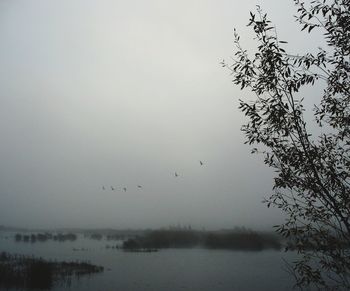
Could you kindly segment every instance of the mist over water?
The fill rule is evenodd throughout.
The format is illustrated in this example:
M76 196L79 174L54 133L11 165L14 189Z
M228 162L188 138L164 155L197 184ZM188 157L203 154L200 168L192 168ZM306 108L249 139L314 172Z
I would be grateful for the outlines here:
M0 150L0 224L22 227L72 227L155 228L178 224L215 229L244 225L248 227L268 229L282 218L279 212L267 209L260 201L270 193L272 173L265 168L258 157L250 155L250 148L243 144L244 138L240 130L244 118L237 108L237 99L246 95L231 84L228 72L220 67L219 61L232 55L233 41L232 31L234 26L246 36L245 45L254 48L251 32L246 27L250 10L254 10L256 4L263 6L277 24L280 32L295 41L297 29L293 22L292 5L275 1L180 1L130 1L35 1L0 1L0 36L3 44L0 49L1 70L0 75L0 133L3 141Z
M309 48L310 42L306 36L301 35L293 17L293 1L263 0L210 0L148 1L80 0L42 1L2 0L0 4L0 138L0 287L17 280L6 267L21 268L23 288L33 276L48 280L55 290L290 290L294 280L284 269L282 258L295 259L297 254L280 252L287 243L272 234L273 227L284 219L279 209L268 209L261 201L271 193L274 172L264 166L262 157L252 155L240 129L246 120L238 108L238 99L249 97L249 92L242 92L232 84L229 72L220 66L222 59L229 59L233 53L233 27L242 35L242 45L254 53L257 47L252 32L246 27L250 13L259 5L276 25L279 38L291 42L285 46L296 54ZM61 276L71 282L70 286L56 285L55 278ZM79 280L74 277L75 272L83 272ZM312 97L323 88L307 93Z
M127 252L115 248L115 245L120 245L122 241L114 240L107 240L105 236L100 237L95 234L94 240L88 235L78 234L75 240L58 241L50 240L43 242L36 242L14 241L15 232L0 232L0 250L17 254L41 257L49 260L62 261L78 261L89 262L105 268L103 272L74 279L68 285L53 284L51 290L162 290L166 289L179 290L289 290L293 284L292 278L284 269L284 264L281 258L294 259L296 254L291 253L285 254L275 250L252 251L212 250L201 248L176 248L162 249L157 252Z

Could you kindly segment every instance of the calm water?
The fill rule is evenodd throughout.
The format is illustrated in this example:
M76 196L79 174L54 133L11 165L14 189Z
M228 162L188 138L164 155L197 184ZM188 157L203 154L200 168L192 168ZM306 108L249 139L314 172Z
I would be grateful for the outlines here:
M172 249L164 250L154 253L129 253L114 249L106 249L106 245L117 244L113 241L94 241L80 236L75 242L57 242L53 241L30 243L14 242L13 234L7 233L0 233L0 251L39 256L50 259L63 260L84 260L105 267L105 271L101 274L94 275L74 281L71 287L65 289L58 287L53 290L126 290L159 291L168 290L172 291L183 290L200 291L223 290L237 290L241 291L248 290L292 290L293 281L289 274L283 270L284 266L282 258L292 259L291 254L275 251L249 252L196 249ZM83 248L88 250L80 251L73 251L73 248Z

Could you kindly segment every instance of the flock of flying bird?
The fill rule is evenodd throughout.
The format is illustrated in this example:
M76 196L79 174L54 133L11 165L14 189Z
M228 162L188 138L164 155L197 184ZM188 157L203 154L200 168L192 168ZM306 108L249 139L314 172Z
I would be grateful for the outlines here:
M116 188L112 186L110 186L111 191L116 191ZM176 172L174 172L174 176L177 177L179 177L179 174ZM137 185L138 190L139 189L141 189L144 188L140 185ZM200 160L199 162L202 167L205 164ZM104 191L108 189L106 188L108 187L102 186L102 190L104 190ZM128 190L126 189L128 188L124 187L121 189L125 192Z

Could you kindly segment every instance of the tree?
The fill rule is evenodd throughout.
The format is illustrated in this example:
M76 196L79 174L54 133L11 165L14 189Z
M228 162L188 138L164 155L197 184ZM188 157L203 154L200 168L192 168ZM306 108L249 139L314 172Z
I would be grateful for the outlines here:
M279 40L274 27L258 6L256 14L250 13L249 26L253 28L258 44L256 54L252 57L240 46L240 38L236 30L234 34L236 50L232 63L223 65L231 70L234 84L238 85L243 89L250 89L255 95L255 99L246 101L240 100L239 108L248 117L248 121L242 128L248 144L257 146L251 152L264 154L264 163L275 170L273 193L265 201L268 207L273 206L280 208L286 215L286 221L276 227L276 230L289 240L298 253L298 260L290 266L297 280L296 285L302 288L312 285L320 289L350 289L350 55L350 0L316 0L309 2L294 0L297 10L296 18L302 29L311 35L317 29L321 31L327 44L325 49L319 48L317 53L307 53L301 56L290 54L285 51L286 42ZM323 93L315 104L313 112L315 123L313 127L305 121L306 110L304 100L312 96L303 96L302 87L317 85L324 86Z

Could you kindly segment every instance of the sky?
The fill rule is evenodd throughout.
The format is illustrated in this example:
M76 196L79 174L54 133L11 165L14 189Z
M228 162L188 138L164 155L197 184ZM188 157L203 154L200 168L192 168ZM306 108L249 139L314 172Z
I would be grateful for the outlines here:
M69 227L154 228L190 224L194 227L212 229L242 226L267 230L284 218L277 209L268 209L261 201L271 193L273 172L262 163L262 157L250 154L250 147L244 144L244 137L240 129L245 120L238 108L238 99L253 97L251 93L239 90L232 82L228 71L219 65L223 59L229 60L234 53L233 32L234 27L240 33L243 46L254 51L255 43L251 29L247 28L249 13L259 4L276 25L279 37L290 42L288 46L296 52L303 52L310 47L307 36L299 33L300 29L294 19L295 9L291 0L245 0L179 0L175 1L155 0L144 1L94 0L0 0L0 132L1 136L0 157L0 224L25 227Z

